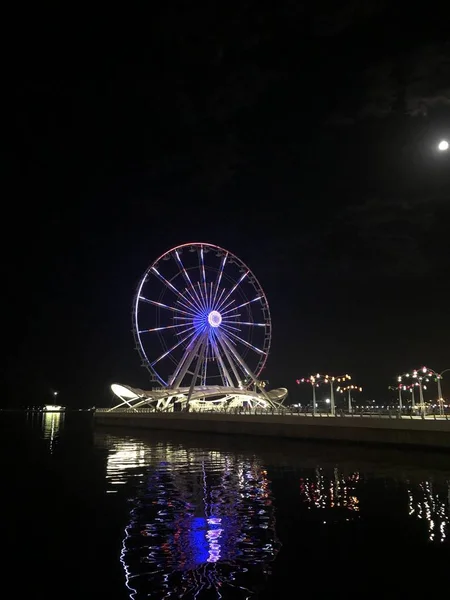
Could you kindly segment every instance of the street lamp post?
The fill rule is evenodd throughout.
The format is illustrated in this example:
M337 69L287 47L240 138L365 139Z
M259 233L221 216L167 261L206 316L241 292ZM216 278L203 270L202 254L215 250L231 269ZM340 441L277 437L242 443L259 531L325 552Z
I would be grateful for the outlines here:
M389 386L388 389L393 390L398 390L399 411L401 415L401 413L403 408L402 395L402 389L406 390L408 386L404 386L401 381L401 377L399 375L398 380L399 381L398 386Z
M414 385L419 385L417 384L412 384L410 390L411 388L411 393L412 395L411 400L411 404L412 408L415 408L415 398L414 389Z
M450 368L449 368L436 375L437 384L438 390L438 398L439 410L440 416L443 416L444 412L444 399L442 394L441 381L443 378L443 373L450 371Z
M313 410L312 410L314 417L316 414L316 390L315 388L319 386L319 384L317 380L318 376L311 375L309 378L304 378L296 380L297 385L298 384L305 383L310 383L312 387L312 396Z
M427 376L429 370L425 367L419 370L415 369L411 373L407 373L397 378L400 383L404 377L414 379L411 386L412 398L412 407L413 409L415 406L414 385L419 387L419 404L421 415L425 416L426 412L426 408L424 399L423 390L427 388L423 384L424 377L426 382L430 381Z
M312 385L313 391L313 414L317 413L316 412L316 397L315 388L320 386L322 384L330 384L330 411L332 416L335 416L335 408L334 385L335 380L337 383L344 382L351 379L351 376L347 374L340 376L331 376L327 375L323 376L318 373L316 375L312 375L308 378L297 379L296 382L298 384L304 383L308 383Z
M425 414L425 406L424 402L422 377L418 377L419 390L420 408L423 417ZM415 376L413 373L413 377Z
M420 400L419 405L424 415L425 411L423 392L421 377L418 376L418 372L419 371L415 370L410 373L406 373L397 377L398 384L399 402L399 406L400 412L402 409L402 391L409 390L411 391L411 409L413 410L416 406L414 389L417 385L419 388L419 394ZM415 380L409 385L405 385L403 382L403 378L414 378ZM397 388L390 387L390 389L395 389Z
M412 377L417 379L419 387L421 404L422 414L425 415L425 405L423 395L423 390L427 387L423 385L423 381L428 382L432 377L437 382L438 400L440 415L443 415L443 399L442 394L441 381L443 378L443 373L450 371L450 368L446 369L439 373L434 370L424 366L420 369L413 371Z
M352 406L352 392L353 392L357 391L362 392L362 387L361 387L354 385L349 385L345 387L339 387L338 386L337 391L343 393L348 392L348 411L350 415L353 411Z
M335 416L335 409L334 386L334 382L337 381L338 383L343 382L351 379L351 376L347 374L340 376L332 376L324 375L324 382L330 384L330 411L332 416Z
M441 417L444 413L443 409L444 401L442 393L441 381L443 380L443 374L450 371L450 368L445 369L439 373L432 369L426 367L422 367L422 372L427 374L429 378L430 377L434 378L437 384L438 398L437 400L439 405L439 410Z
M425 416L426 409L423 390L428 388L425 384L432 379L437 383L437 387L438 397L437 401L439 405L440 414L443 414L443 402L441 382L444 373L450 371L450 368L444 370L439 373L434 370L424 366L419 369L414 369L411 374L410 372L398 377L398 382L402 382L403 377L411 378L414 380L411 386L412 398L412 407L415 407L414 390L414 386L418 386L419 388L420 407L422 416Z

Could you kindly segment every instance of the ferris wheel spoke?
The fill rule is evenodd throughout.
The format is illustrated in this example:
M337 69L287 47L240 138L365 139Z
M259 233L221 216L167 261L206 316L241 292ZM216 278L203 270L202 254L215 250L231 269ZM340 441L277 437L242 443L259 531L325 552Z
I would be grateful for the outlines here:
M185 291L189 296L196 308L196 310L202 310L200 298L199 298L194 286L190 287L192 288L185 288Z
M187 312L176 307L169 306L160 302L155 301L142 296L139 296L139 300L143 300L142 301L153 305L159 307L165 308L171 311L176 312L187 315L191 318L191 313Z
M186 300L185 296L169 281L154 267L151 267L153 271L164 284L177 295L178 299L178 301L182 300ZM194 305L192 305L195 311L196 310L195 305ZM189 300L188 303L192 304Z
M206 311L208 310L207 307L206 300L203 294L202 288L200 282L197 282L198 289L198 293L199 293L201 299L202 309Z
M210 290L209 292L208 303L209 309L212 309L213 307L213 294L214 286L212 282L210 282L209 286Z
M199 328L195 327L195 326L196 325L192 325L181 331L177 331L176 330L175 335L179 336L180 335L185 335L183 334ZM188 323L184 323L183 326L186 326L187 324Z
M182 300L178 299L179 300L175 301L188 311L191 311L187 314L189 314L193 317L199 309L198 309L194 307L194 308L188 304L184 303Z
M257 297L249 301L247 301L239 305L232 308L227 311L223 311L221 312L222 316L223 316L232 311L238 309L242 307L250 304L262 298L262 296L257 296Z
M201 275L204 289L204 293L206 308L208 308L208 300L207 287L206 276L204 260L204 254L203 247L202 245L200 249L201 269Z
M241 313L234 313L227 315L224 319L223 317L222 322L227 323L227 322L231 322L230 319L236 318L241 316Z
M222 297L225 292L225 288L223 288L218 297L216 301L216 298L214 301L214 305L216 308L219 304Z
M230 306L235 303L235 299L233 299L228 302L228 303L224 305L219 307L218 309L223 315L223 309L224 309ZM233 310L232 308L231 310Z
M159 327L148 329L141 330L140 329L139 334L155 332L172 329L181 328L186 327L186 323L180 323L178 324L172 325ZM181 334L184 332L182 330L181 332L177 332L177 335Z
M232 321L224 320L221 322L227 325L234 324L250 326L261 327L266 327L266 324L264 323L245 322L237 321Z
M219 289L226 262L228 257L228 253L226 253L222 261L217 277L215 285L215 290L211 306L214 306ZM221 301L219 297L218 302ZM225 290L222 290L222 295L224 291Z
M194 286L191 280L187 271L186 270L177 250L175 250L175 255L180 268L184 279L188 286L186 289L186 291L193 289L193 290L196 294ZM200 308L200 299L197 297L196 299L193 297L191 292L189 291L190 294L192 299L196 305Z
M240 278L230 290L227 295L226 295L222 301L221 305L216 309L220 312L221 309L225 304L228 299L238 287L247 276L250 270L246 270Z
M235 327L226 323L222 322L221 325L221 327L225 328L226 330L228 329L237 331L241 331L240 328Z
M236 343L227 336L230 336L236 340L240 342L247 347L262 355L266 356L267 354L266 352L254 346L242 338L233 333L229 331L227 332L222 334L228 337L229 341L234 343Z
M227 315L227 317L222 319L222 322L226 323L230 318L236 318L241 316L241 313L235 313ZM221 314L223 314L222 312ZM174 318L176 318L175 316Z
M194 330L180 340L168 350L154 361L150 363L152 367L166 357L177 348L193 336L197 336L196 335L195 327Z

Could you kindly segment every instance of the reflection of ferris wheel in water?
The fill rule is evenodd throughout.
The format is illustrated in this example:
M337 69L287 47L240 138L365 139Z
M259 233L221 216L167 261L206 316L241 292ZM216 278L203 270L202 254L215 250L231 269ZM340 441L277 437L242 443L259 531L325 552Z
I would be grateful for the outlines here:
M258 378L266 362L271 342L271 319L266 297L257 279L247 266L233 254L215 245L204 243L190 243L171 249L156 260L146 271L138 286L133 305L133 329L136 345L145 367L152 373L152 379L168 389L190 386L190 395L195 386L220 386L243 389L253 386L263 388Z

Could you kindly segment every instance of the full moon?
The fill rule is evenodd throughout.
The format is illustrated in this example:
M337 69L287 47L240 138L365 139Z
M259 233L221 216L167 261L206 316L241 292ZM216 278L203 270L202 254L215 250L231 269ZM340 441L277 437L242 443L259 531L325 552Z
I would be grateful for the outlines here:
M448 150L449 146L449 145L448 141L444 140L443 140L439 142L438 148L440 151L444 151Z

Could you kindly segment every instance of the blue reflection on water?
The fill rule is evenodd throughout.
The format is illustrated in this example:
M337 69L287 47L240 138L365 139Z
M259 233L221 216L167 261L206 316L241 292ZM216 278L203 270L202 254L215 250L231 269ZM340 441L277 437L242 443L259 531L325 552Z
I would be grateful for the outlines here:
M173 462L166 460L151 468L147 479L139 486L130 516L130 523L126 528L121 557L131 598L137 599L150 594L155 598L174 596L182 598L196 597L247 598L251 595L254 582L263 580L269 573L269 564L276 556L280 546L275 533L275 517L267 473L255 458L221 455L216 452L211 456L203 456L202 459L179 463L176 457Z
M107 471L108 493L128 493L131 508L120 555L130 596L134 600L142 598L248 598L266 587L272 564L280 548L275 528L272 487L261 459L253 455L163 443L145 444L132 439L120 440L116 439L109 444ZM406 529L424 552L428 551L425 545L444 548L449 546L450 485L424 478L411 481L388 475L376 477L370 472L328 466L324 469L320 467L297 468L274 471L279 492L278 503L284 510L279 525L285 544L285 556L297 559L298 546L309 540L309 550L316 534L328 548L352 539L369 554L371 540L378 541L380 528L393 543L402 544L402 532ZM316 547L319 556L322 547L319 543ZM341 531L337 542L334 534Z
M192 564L194 568L205 562L210 562L210 549L207 537L208 531L208 523L206 518L202 517L195 517L190 520L189 533L191 539L192 555Z

